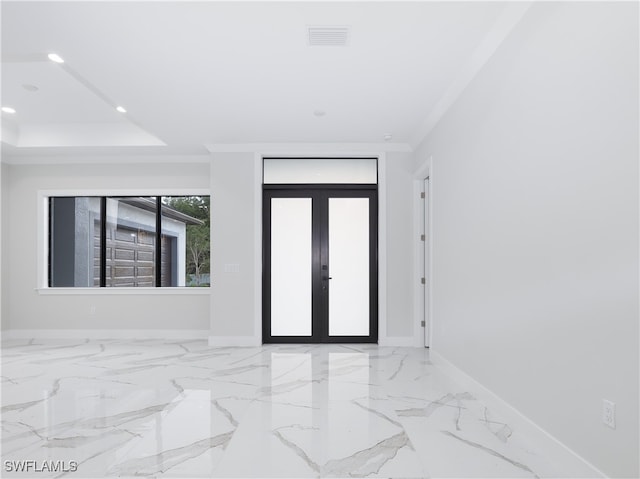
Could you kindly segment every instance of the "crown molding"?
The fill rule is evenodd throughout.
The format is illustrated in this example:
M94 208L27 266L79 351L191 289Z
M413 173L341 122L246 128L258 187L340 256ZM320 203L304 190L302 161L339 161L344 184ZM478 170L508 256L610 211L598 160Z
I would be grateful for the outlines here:
M409 153L413 151L410 145L406 143L220 143L204 145L210 153L237 152L256 152L268 154L311 154L343 152L358 154L388 152L405 152Z
M458 73L454 80L429 112L426 118L412 136L409 143L412 150L416 150L419 146L459 98L463 92L494 54L510 33L520 22L534 2L530 1L518 1L505 4L504 9L497 19L489 32L475 50L465 65Z
M204 147L177 147L155 146L115 147L16 147L3 142L0 157L0 162L13 165L61 164L140 163L210 163L210 154Z

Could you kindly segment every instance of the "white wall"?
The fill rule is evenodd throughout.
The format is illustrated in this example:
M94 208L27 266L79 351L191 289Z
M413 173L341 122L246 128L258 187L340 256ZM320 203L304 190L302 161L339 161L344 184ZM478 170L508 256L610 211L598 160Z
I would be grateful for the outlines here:
M233 338L241 345L260 344L260 333L257 329L256 307L261 297L256 289L255 275L255 237L261 230L255 218L256 208L255 195L261 195L261 187L256 182L256 165L254 153L214 153L211 165L211 222L212 226L211 249L211 271L212 283L210 335L215 338L227 337L226 343L224 339L212 339L212 344L232 344ZM238 265L238 272L225 272L226 265ZM226 270L235 271L233 266Z
M244 153L214 153L211 172L212 210L212 265L211 344L221 345L236 344L259 344L261 340L261 225L262 221L261 158L256 151ZM387 296L385 329L387 337L380 337L381 341L390 344L414 344L412 285L412 186L413 155L406 153L386 153L385 176L382 186L386 192L379 197L384 199L387 212L387 230L378 233L386 239L385 253L387 257L386 288L379 294ZM225 272L225 265L239 265L239 273ZM318 156L333 156L327 153L318 152ZM354 156L364 155L364 152L353 152ZM302 156L313 156L312 152Z
M387 229L386 233L387 273L387 321L386 334L391 338L412 338L414 334L413 289L413 251L415 238L413 234L413 156L408 153L386 153L386 199L387 217L386 221Z
M208 157L202 158L200 163L176 163L137 163L137 157L119 159L111 164L24 164L4 165L2 190L4 211L2 218L5 233L3 271L3 330L209 330L209 295L178 295L155 291L150 294L110 294L99 290L92 294L43 294L37 290L38 222L38 190L114 190L156 190L160 192L192 188L209 189L209 170Z
M163 329L210 330L211 337L220 338L215 344L258 344L261 339L261 209L260 162L253 151L245 153L216 153L204 163L171 164L136 163L136 158L120 158L113 164L64 164L65 159L46 159L50 164L17 164L17 159L6 165L3 177L3 226L7 240L3 247L6 261L2 269L5 298L12 299L3 303L2 329L6 330ZM101 294L47 295L37 291L37 198L39 190L110 189L126 190L164 188L210 188L212 223L212 280L211 297L154 294L151 301L149 295L107 295ZM386 237L387 268L386 295L386 331L391 341L409 344L414 333L411 291L412 215L411 210L412 155L405 153L387 153L385 185L388 230L379 232ZM224 265L238 265L239 272L228 272Z
M483 384L608 475L619 477L638 477L639 308L638 303L638 128L638 3L541 3L534 6L420 147L415 157L421 162L433 154L433 349ZM603 397L617 403L617 429L610 429L601 423L601 406Z
M6 312L6 302L3 301L4 295L2 287L5 283L6 272L6 268L4 268L5 258L5 249L4 249L6 229L3 225L4 219L6 216L5 210L7 203L6 193L8 189L7 186L7 174L5 173L6 165L2 163L0 157L0 331L7 329L8 319Z

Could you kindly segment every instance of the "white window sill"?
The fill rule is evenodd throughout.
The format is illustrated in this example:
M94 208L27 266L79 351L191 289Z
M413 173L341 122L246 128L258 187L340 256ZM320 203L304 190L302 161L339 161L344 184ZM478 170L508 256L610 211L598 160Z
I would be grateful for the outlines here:
M162 295L210 295L211 287L161 287L157 288L153 287L106 287L102 288L96 287L88 287L84 288L78 287L50 287L45 288L35 288L39 295Z

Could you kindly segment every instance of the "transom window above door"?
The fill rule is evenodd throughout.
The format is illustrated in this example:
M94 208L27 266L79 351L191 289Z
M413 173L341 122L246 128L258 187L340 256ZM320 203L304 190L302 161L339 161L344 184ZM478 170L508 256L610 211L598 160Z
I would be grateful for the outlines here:
M377 158L263 158L263 181L264 185L275 184L377 184Z

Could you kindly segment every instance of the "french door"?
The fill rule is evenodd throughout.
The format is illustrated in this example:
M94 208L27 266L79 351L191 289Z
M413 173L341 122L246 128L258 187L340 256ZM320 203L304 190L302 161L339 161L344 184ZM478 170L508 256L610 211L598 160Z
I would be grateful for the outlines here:
M377 342L377 196L376 185L265 185L263 195L263 342L270 343Z

